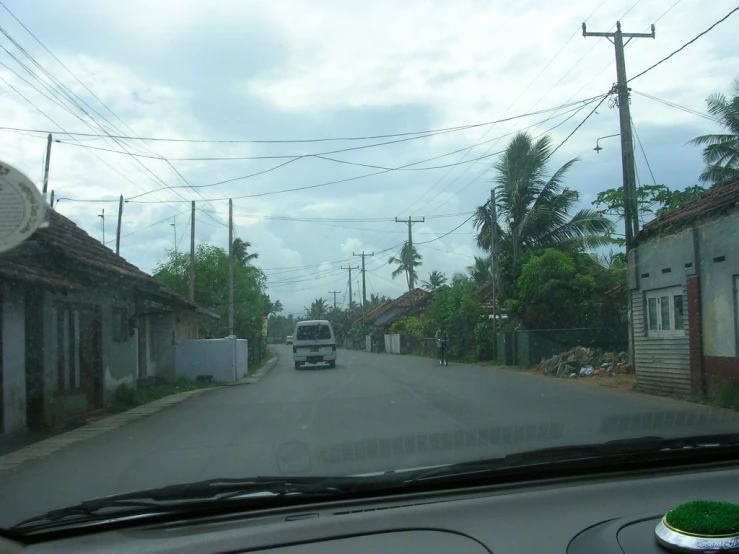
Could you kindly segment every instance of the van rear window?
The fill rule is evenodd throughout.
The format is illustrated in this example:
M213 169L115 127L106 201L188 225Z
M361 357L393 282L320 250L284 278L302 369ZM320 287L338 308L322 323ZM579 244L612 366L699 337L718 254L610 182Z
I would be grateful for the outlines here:
M331 339L331 335L329 327L326 325L317 324L319 325L311 325L299 326L297 329L297 340L320 340Z

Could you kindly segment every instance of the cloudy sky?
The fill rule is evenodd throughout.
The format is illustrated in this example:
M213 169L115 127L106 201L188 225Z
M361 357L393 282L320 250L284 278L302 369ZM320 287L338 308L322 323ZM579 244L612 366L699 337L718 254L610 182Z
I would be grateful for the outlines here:
M492 162L514 132L525 128L536 137L547 132L558 145L585 119L595 105L580 102L608 92L615 79L613 45L605 38L583 38L579 26L584 20L592 31L611 31L620 18L625 32L644 32L655 22L657 39L636 39L626 47L627 73L632 77L671 53L735 8L735 0L631 0L413 1L338 1L2 0L12 14L0 7L0 157L40 184L47 131L55 134L49 183L59 201L55 208L96 237L114 246L118 195L128 199L123 214L121 255L150 273L172 248L188 249L190 200L197 201L196 240L227 247L228 198L234 198L236 235L251 242L269 279L271 298L282 300L287 312L298 313L316 297L348 301L348 272L340 268L358 265L357 251L378 253L367 261L367 291L395 296L403 291L404 280L392 281L387 261L407 236L407 228L393 218L426 218L412 228L424 261L421 273L463 271L477 253L468 214L489 195ZM737 14L661 65L632 82L632 118L645 155L638 148L637 167L640 183L659 182L678 189L694 184L703 166L699 150L685 143L696 135L719 130L716 123L641 95L645 94L703 113L710 92L729 92L732 80L739 76L739 18ZM553 156L553 169L574 157L581 157L569 175L568 186L580 191L583 205L589 205L599 190L621 185L619 138L602 139L600 154L593 151L597 138L619 133L617 114L605 101ZM203 142L112 139L104 135L199 140ZM354 294L358 295L359 272L353 272ZM422 133L456 127L465 128L443 133Z

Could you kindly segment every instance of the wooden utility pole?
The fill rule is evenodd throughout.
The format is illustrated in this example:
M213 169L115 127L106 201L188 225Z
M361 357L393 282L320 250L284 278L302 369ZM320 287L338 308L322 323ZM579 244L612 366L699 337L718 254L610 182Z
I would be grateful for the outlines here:
M415 306L415 298L413 291L415 287L414 278L414 269L413 265L414 259L413 253L412 228L412 224L420 222L421 223L425 222L425 217L421 217L420 219L413 220L410 215L407 220L400 220L396 217L394 222L404 223L408 225L408 239L407 243L408 249L408 260L403 260L405 264L408 277L409 292L413 315L415 316L416 311Z
M336 295L341 293L341 291L329 291L328 290L329 294L333 294L333 306L334 310L335 310L337 306Z
M52 134L48 134L47 143L46 155L44 168L43 187L43 195L45 202L47 199L48 182L49 176L50 160L52 141Z
M616 23L616 32L587 32L585 23L582 24L583 37L606 37L615 45L617 80L616 84L618 103L620 127L622 163L622 172L624 196L624 214L627 261L630 253L634 246L634 241L639 231L639 224L636 183L634 150L630 111L628 80L626 74L623 38L655 38L655 26L651 24L651 33L622 33L620 21ZM634 343L633 314L631 290L627 284L627 305L629 332L629 342L628 351L630 364L634 367Z
M229 269L228 302L229 335L234 335L234 263L233 240L233 206L232 199L229 199L229 231L228 229L229 243L228 253L229 255Z
M191 222L190 245L189 279L189 299L194 302L195 294L195 212L196 208L195 201L192 201L191 206Z
M348 288L349 296L349 309L351 309L351 305L353 300L352 291L352 270L355 269L359 269L359 267L345 267L341 266L341 269L347 269L349 272L349 281L348 285L349 289Z
M353 253L353 256L361 256L362 260L361 270L362 276L362 307L366 309L367 299L366 292L365 261L365 257L374 257L374 252L369 254L363 252L360 254Z
M124 200L123 195L120 195L119 200L119 204L117 224L116 235L116 255L120 255L120 243L121 233L122 217Z
M493 328L494 333L497 329L497 317L496 290L498 286L496 269L497 270L496 258L497 226L497 215L495 195L495 189L491 189L490 203L491 225L491 243L490 270L492 282Z

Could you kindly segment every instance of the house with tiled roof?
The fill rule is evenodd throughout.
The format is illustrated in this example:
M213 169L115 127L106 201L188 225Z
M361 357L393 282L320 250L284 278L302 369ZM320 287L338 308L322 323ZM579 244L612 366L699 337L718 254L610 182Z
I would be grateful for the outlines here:
M174 377L174 342L198 337L198 313L203 311L198 305L161 286L156 280L103 245L61 214L49 210L47 225L40 228L21 245L0 255L0 410L0 433L49 426L68 417L110 405L120 385L137 386L141 379Z
M639 388L647 392L697 396L715 395L725 386L739 386L739 329L737 325L739 314L739 179L733 179L711 188L699 197L649 222L638 235L636 245L629 255L628 287L632 300L632 319L635 369Z

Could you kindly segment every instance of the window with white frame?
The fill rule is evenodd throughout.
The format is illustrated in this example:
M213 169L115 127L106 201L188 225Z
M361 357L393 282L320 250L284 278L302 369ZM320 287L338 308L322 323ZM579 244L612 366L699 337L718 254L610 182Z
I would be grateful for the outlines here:
M652 337L685 336L683 290L681 286L667 288L652 290L645 293L646 307L645 317L647 336Z

